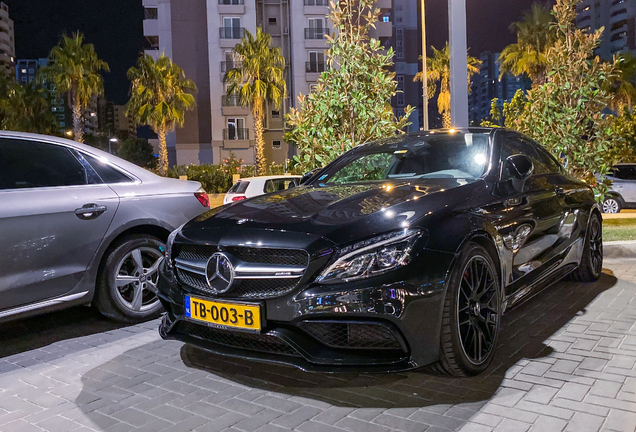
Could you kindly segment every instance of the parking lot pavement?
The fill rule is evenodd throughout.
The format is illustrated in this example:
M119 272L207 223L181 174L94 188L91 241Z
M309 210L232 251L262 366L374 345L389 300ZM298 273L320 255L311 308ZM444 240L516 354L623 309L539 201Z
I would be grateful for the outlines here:
M0 326L0 431L161 431L303 431L473 431L636 431L636 259L607 261L604 277L596 284L560 282L504 316L497 358L486 374L471 379L457 379L419 371L399 374L310 374L292 368L223 359L173 341L162 341L157 334L158 321L123 328L100 319L89 308L80 308Z

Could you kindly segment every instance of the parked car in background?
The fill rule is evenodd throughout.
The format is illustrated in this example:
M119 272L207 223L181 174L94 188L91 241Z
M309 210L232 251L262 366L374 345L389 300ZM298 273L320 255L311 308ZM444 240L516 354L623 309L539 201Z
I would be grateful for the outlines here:
M282 175L277 176L264 176L245 178L238 180L230 189L226 194L224 198L223 204L228 204L250 198L260 195L289 189L298 186L302 176Z
M604 213L618 213L624 208L636 208L636 164L632 163L616 164L607 176L612 180L612 184L611 189L606 196L602 207Z
M402 135L355 147L321 170L297 188L260 196L206 212L172 233L168 241L165 261L160 267L159 296L167 311L159 328L162 338L179 340L222 355L291 364L310 371L397 371L435 364L436 370L456 375L475 375L485 370L495 353L504 311L569 274L578 281L596 281L601 275L603 258L601 214L590 186L568 174L558 161L539 144L518 133L501 129L470 128L456 131L442 130Z
M156 296L157 270L162 260L166 241L171 231L209 208L208 196L198 182L163 178L124 160L88 146L64 139L24 133L0 132L0 322L76 305L92 303L105 316L119 321L133 322L158 316L163 309Z

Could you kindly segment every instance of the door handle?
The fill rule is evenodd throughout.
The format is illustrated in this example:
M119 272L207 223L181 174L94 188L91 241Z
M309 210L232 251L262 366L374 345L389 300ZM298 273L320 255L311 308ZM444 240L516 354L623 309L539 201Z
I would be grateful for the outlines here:
M83 220L88 220L97 218L99 216L107 210L107 206L99 206L93 203L89 203L91 204L86 204L82 207L75 210L77 217Z
M561 187L556 187L555 189L555 193L559 196L561 196L565 195L565 190Z

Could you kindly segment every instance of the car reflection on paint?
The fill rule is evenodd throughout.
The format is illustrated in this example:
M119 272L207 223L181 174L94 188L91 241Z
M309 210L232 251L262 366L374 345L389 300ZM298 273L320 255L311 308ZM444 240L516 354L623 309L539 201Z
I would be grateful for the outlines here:
M204 213L170 235L158 293L167 311L159 330L162 338L176 339L222 355L291 364L309 371L398 371L434 364L437 370L461 376L478 374L487 368L494 355L503 312L530 294L568 275L582 281L595 281L600 275L602 267L601 217L590 187L569 175L554 157L538 144L517 133L501 129L474 128L456 131L431 131L391 138L357 147L314 174L300 187L254 198ZM214 279L214 256L227 258L227 270L234 278L220 288ZM251 307L257 324L247 325L242 310ZM225 319L210 314L216 307L230 310ZM203 308L204 315L191 313L194 301Z

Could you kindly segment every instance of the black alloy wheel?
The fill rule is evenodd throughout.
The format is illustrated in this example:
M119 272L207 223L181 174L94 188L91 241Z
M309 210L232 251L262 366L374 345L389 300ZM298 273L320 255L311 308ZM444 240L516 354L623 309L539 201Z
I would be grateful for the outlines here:
M438 370L457 376L469 376L478 374L487 368L494 356L500 326L502 305L501 293L496 268L490 254L482 247L472 242L464 247L450 279L445 301L442 324L441 348L442 354Z
M580 265L571 275L572 279L582 282L592 282L597 281L600 277L602 272L603 260L602 224L600 215L597 213L593 213L588 224L584 248Z

